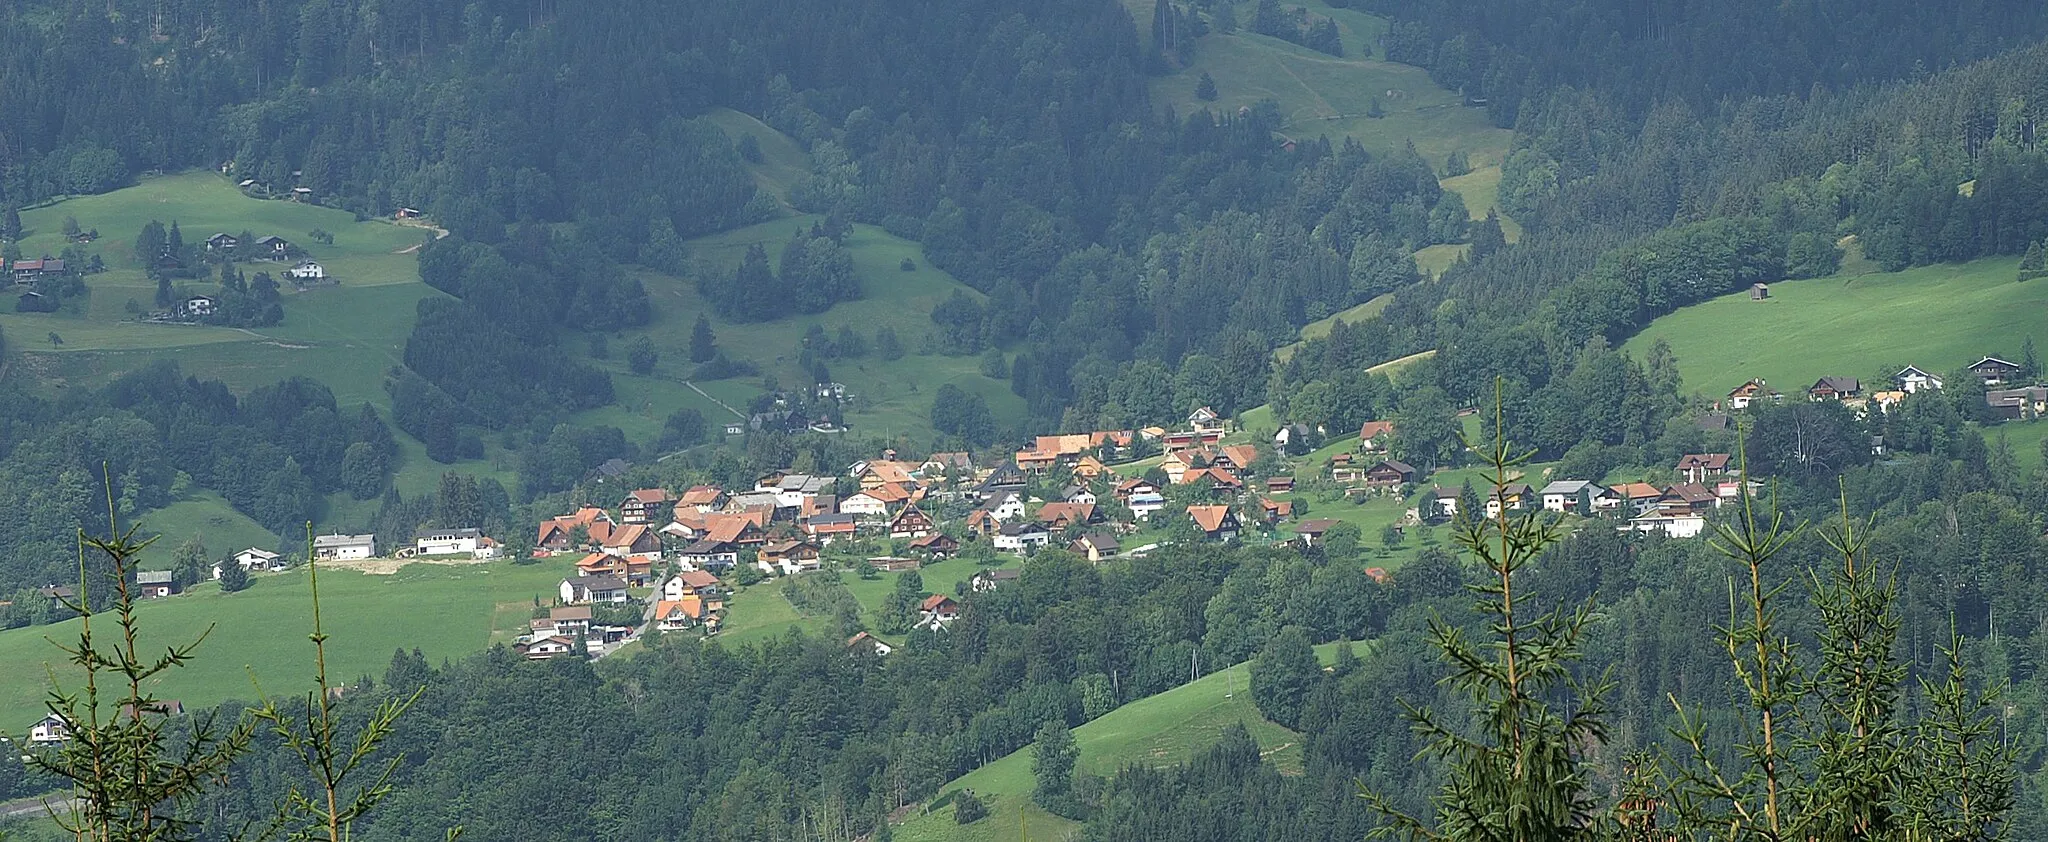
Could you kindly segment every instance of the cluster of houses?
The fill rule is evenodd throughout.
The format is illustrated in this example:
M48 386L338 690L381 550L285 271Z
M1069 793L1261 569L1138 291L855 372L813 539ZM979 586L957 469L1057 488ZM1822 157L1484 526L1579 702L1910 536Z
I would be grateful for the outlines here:
M1191 487L1201 502L1186 507L1186 518L1207 541L1234 541L1244 528L1240 508L1274 522L1291 517L1293 504L1247 493L1257 447L1222 444L1223 421L1206 407L1191 416L1189 431L1123 430L1037 437L1031 448L992 468L978 468L968 452L935 453L922 460L898 460L892 450L831 476L779 470L757 477L749 489L699 485L678 491L649 487L627 491L613 508L590 505L539 522L534 543L539 553L580 553L575 574L562 580L558 597L562 609L652 602L647 623L665 631L718 631L729 598L720 580L745 566L764 576L796 575L820 569L827 548L853 540L889 540L908 555L867 558L879 570L905 570L958 554L965 542L984 542L992 550L1023 555L1047 547L1062 547L1094 562L1125 555L1123 541L1166 506L1165 496L1151 480L1119 477L1102 459L1104 452L1125 452L1140 440L1162 447L1167 484ZM554 657L580 639L588 651L600 651L614 631L573 626L577 612L540 619L521 644L529 657ZM958 616L959 605L949 596L935 595L920 608L919 627L942 628ZM995 588L1016 574L994 569L975 576L976 591ZM886 652L888 643L871 637L847 641L850 647ZM1279 478L1262 487L1289 491L1292 478ZM1059 490L1031 496L1032 486Z
M1985 402L1992 415L2003 420L2032 419L2048 414L2048 386L2025 384L2023 365L1993 356L1986 356L1964 368L1965 375L1976 379L1985 388ZM1943 386L1942 378L1914 366L1907 366L1891 376L1888 389L1866 391L1859 378L1835 376L1822 377L1804 390L1807 398L1813 401L1836 401L1860 410L1871 407L1888 412L1908 395L1925 390L1940 390ZM1761 379L1752 379L1729 391L1723 405L1730 411L1741 411L1759 403L1781 403L1785 395Z

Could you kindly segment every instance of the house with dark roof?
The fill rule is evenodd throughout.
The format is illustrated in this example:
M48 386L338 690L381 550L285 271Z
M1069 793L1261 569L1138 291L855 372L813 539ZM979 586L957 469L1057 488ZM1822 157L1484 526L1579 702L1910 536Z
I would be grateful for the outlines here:
M1999 358L1987 356L1967 367L1968 372L1980 378L1987 387L2001 385L2018 377L2021 371L2021 365Z
M949 558L959 551L959 541L940 531L913 540L907 545L910 550L923 554L935 560Z
M1893 382L1899 390L1911 394L1923 389L1932 389L1939 390L1944 385L1940 378L1914 366L1907 366L1893 376Z
M1021 577L1023 571L1018 568L1006 568L1002 569L984 569L974 574L970 579L970 590L975 593L983 593L994 590L998 587L1006 583L1015 581Z
M1675 469L1688 483L1704 483L1711 478L1728 474L1731 456L1726 453L1706 453L1704 454L1684 454L1678 462Z
M991 543L994 548L1022 554L1030 549L1047 546L1050 541L1050 533L1042 526L1036 522L1027 521L1018 523L1002 525L993 535Z
M172 571L138 571L135 576L135 581L138 591L138 598L148 599L166 597L178 593L179 589Z
M1815 401L1834 400L1843 400L1857 396L1861 391L1860 382L1857 378L1828 376L1818 379L1807 391L1810 399Z
M1112 534L1096 532L1083 535L1073 541L1069 548L1073 552L1086 558L1092 562L1100 562L1116 557L1120 551L1120 543Z
M620 503L621 522L628 524L647 524L652 523L670 513L676 500L675 496L665 489L659 488L633 490Z
M1401 461L1388 459L1379 462L1367 468L1364 473L1365 485L1371 488L1391 488L1414 482L1417 475L1416 469Z
M1295 528L1295 532L1305 547L1314 546L1322 540L1324 533L1339 524L1339 520L1324 518L1316 518L1302 521Z
M622 579L607 575L603 576L579 576L563 579L558 589L561 602L568 604L606 603L622 603L628 600L627 585Z

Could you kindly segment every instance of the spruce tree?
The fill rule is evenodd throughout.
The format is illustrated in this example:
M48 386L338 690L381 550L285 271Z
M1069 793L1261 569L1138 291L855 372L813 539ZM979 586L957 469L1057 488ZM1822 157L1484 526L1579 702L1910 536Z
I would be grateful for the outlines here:
M1203 101L1215 101L1218 97L1217 87L1211 75L1205 71L1200 76L1195 91L1196 97Z
M234 593L246 589L249 584L249 576L247 570L237 561L231 558L221 562L221 575L219 579L220 587L223 593Z
M715 335L707 316L700 313L693 327L690 343L690 359L697 364L711 361L716 355Z
M14 241L20 239L23 229L18 209L9 205L4 212L4 218L0 218L0 240Z

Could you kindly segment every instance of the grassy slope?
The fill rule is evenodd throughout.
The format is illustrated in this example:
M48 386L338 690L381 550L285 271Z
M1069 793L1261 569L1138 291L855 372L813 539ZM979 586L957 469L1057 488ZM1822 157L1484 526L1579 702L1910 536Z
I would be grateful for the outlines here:
M1958 369L1989 353L2013 358L2028 334L2048 339L2048 284L2015 282L2015 259L2004 258L1918 268L1897 273L1846 275L1773 284L1769 301L1750 301L1747 291L1687 307L1657 320L1623 347L1640 356L1659 338L1671 344L1687 388L1714 397L1752 377L1761 377L1788 394L1802 390L1822 376L1854 376L1869 381L1909 363L1937 373Z
M418 300L442 294L419 282L412 247L428 236L423 229L376 221L356 222L348 212L298 203L251 199L211 172L194 172L151 179L112 193L70 199L24 213L24 253L60 252L62 219L68 215L103 235L89 247L102 257L110 271L87 278L89 295L75 311L46 314L0 313L0 324L10 340L7 375L31 377L43 392L101 385L125 372L165 358L177 360L188 374L220 380L240 393L294 375L311 377L331 387L345 412L366 401L389 416L389 399L381 387L385 369L399 363ZM285 322L275 327L252 330L136 322L126 306L131 299L144 309L153 306L156 287L142 273L129 245L142 226L152 220L178 221L187 241L198 241L215 232L277 234L305 248L341 281L338 287L284 293ZM180 536L199 531L211 550L225 549L202 535L207 524L236 523L254 527L211 495L198 495L176 504L169 519L152 514L149 525ZM408 496L432 489L446 466L429 461L417 441L403 435L396 484ZM362 525L373 507L336 494L325 520L334 525ZM500 460L456 464L457 470L511 480ZM272 547L276 541L239 527L231 540ZM242 265L245 276L284 267L261 262ZM212 289L211 281L186 281L181 287L194 294ZM314 242L308 233L316 228L333 234L333 246ZM62 339L61 347L47 341L53 331Z
M978 357L927 356L916 353L924 336L933 331L930 310L958 290L981 297L948 274L929 265L919 245L872 226L856 225L847 242L863 285L863 299L839 305L822 314L790 317L757 324L733 324L711 315L719 345L729 356L750 361L788 387L810 381L797 364L800 340L813 323L835 336L841 325L851 325L869 341L882 326L892 327L911 354L897 361L885 361L876 356L826 361L834 379L848 385L860 399L848 420L862 435L927 432L931 396L946 382L985 396L997 418L1015 417L1023 411L1022 400L1010 392L1008 383L980 375ZM690 328L699 313L711 314L691 282L674 276L646 272L642 277L657 308L655 323L613 341L615 358L636 335L648 335L661 351L661 362L646 390L633 378L620 379L620 407L607 408L608 420L641 437L657 430L665 413L657 406L644 412L634 409L656 392L665 392L691 371L687 356ZM761 243L775 261L795 230L808 228L820 218L803 214L692 240L691 250L720 271L733 271L750 244ZM716 384L698 384L743 411L759 380L747 378ZM899 264L908 257L916 269L904 272ZM706 418L725 420L732 415L720 410Z
M743 590L733 598L719 640L729 646L775 638L794 628L813 635L825 634L830 618L799 613L782 591L787 579L778 579ZM956 585L983 568L966 559L952 559L926 565L919 570L925 591L957 595ZM903 574L883 571L876 579L864 580L850 574L845 575L846 586L860 603L865 613L873 616ZM1011 559L997 568L1021 565L1021 559ZM900 642L901 636L882 635L884 639Z
M321 581L323 618L331 638L328 655L331 676L352 682L359 676L381 677L394 649L418 647L432 661L459 656L511 638L526 624L534 596L549 600L569 563L557 561L529 566L502 563L456 566L414 564L388 577L326 570ZM306 571L300 570L255 578L249 590L225 595L209 583L189 594L143 604L138 612L146 631L144 642L162 645L195 638L212 626L210 635L189 667L175 670L151 689L163 697L200 705L253 696L251 673L271 693L299 692L311 677L310 616ZM21 731L39 716L46 664L56 669L61 655L49 641L75 638L78 620L60 625L0 631L0 675L13 677L0 683L0 730ZM58 678L68 680L71 673L60 668Z
M1215 743L1225 728L1242 721L1270 759L1284 772L1299 772L1302 761L1297 734L1262 717L1249 696L1247 666L1241 663L1172 690L1124 705L1073 731L1080 751L1079 771L1107 776L1128 765L1163 767L1186 760ZM969 826L956 825L950 808L911 818L894 833L903 842L973 842L1016 838L1061 839L1076 831L1078 824L1047 813L1028 802L1032 786L1031 751L1028 747L990 763L944 786L941 796L967 788L989 801L991 816ZM1335 645L1316 647L1326 663L1335 658Z
M752 116L727 108L712 109L705 117L736 142L743 136L752 136L761 148L762 161L747 165L758 187L768 193L786 201L790 189L809 169L807 154L797 142Z

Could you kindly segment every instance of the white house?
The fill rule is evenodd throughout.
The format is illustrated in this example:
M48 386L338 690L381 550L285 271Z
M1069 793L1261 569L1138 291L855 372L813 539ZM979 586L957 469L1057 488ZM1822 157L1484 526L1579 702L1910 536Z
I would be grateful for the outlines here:
M1937 377L1913 366L1908 366L1895 374L1893 378L1899 389L1907 393L1914 393L1922 389L1941 389L1943 385L1942 381Z
M350 535L335 534L318 536L314 539L314 557L320 559L346 560L371 558L376 555L374 534Z
M1141 520L1148 520L1153 513L1163 508L1165 501L1162 495L1155 493L1137 493L1132 495L1127 502L1129 508L1135 517Z
M1032 522L1024 522L1015 524L1007 524L1000 528L992 540L993 547L998 550L1006 550L1017 553L1022 553L1033 547L1043 547L1049 544L1050 534L1041 526Z
M879 497L868 492L863 492L843 498L839 504L839 514L850 515L861 521L877 521L886 520L888 516L888 504Z
M185 300L181 306L181 310L185 316L196 318L210 316L216 312L217 304L214 298L207 296L194 296Z
M68 741L71 737L68 721L57 714L51 714L46 716L32 727L29 733L29 742L34 745L53 745Z
M1547 484L1540 493L1542 504L1545 510L1557 512L1575 511L1578 507L1582 493L1592 483L1576 480L1560 480Z
M1097 496L1085 486L1075 485L1063 489L1061 493L1061 501L1066 503L1092 505L1097 503Z
M1668 536L1674 538L1689 538L1699 536L1705 529L1705 518L1697 514L1665 514L1653 512L1633 519L1624 525L1617 527L1618 531L1632 531L1644 533L1661 531Z
M223 564L231 562L237 564L247 572L276 572L286 569L287 561L282 555L272 552L252 547L234 553L226 562L216 562L212 569L212 578L219 580Z
M1023 517L1026 513L1027 509L1022 497L1013 492L1005 494L991 506L987 506L986 510L999 521L1007 522Z
M526 658L533 660L543 660L569 654L574 651L574 640L557 635L535 640L528 644L525 653Z
M289 278L298 281L311 281L324 280L327 276L323 266L314 261L308 260L301 262L291 269L285 270L283 274Z
M416 538L416 554L421 555L437 555L478 554L487 541L479 530L473 528L434 530L423 533Z
M596 603L625 603L628 597L627 586L623 580L610 576L579 576L562 580L559 587L559 597L564 604Z

